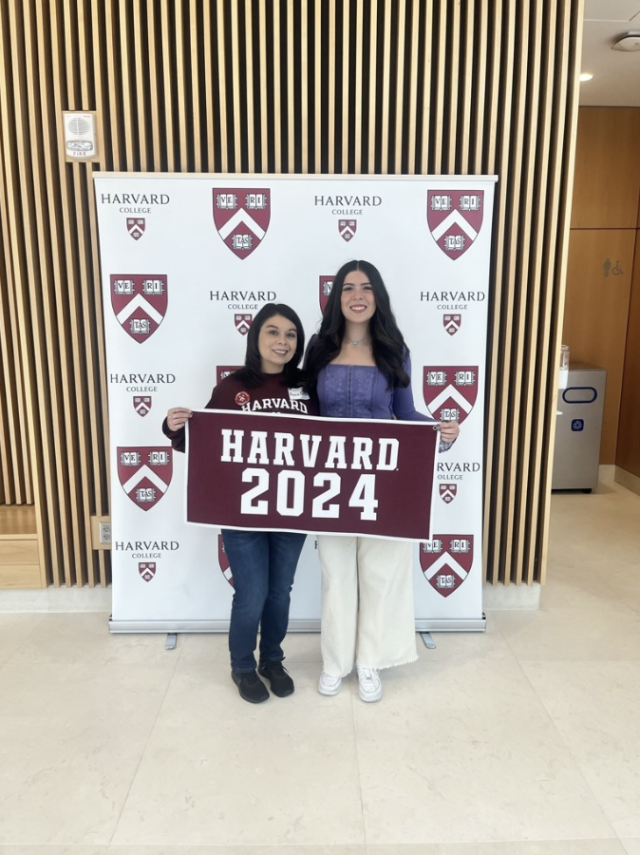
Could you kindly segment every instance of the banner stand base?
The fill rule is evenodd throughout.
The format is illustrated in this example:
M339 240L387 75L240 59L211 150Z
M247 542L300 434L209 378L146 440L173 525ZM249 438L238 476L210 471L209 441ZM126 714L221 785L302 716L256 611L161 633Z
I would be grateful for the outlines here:
M486 631L486 615L483 613L482 617L478 618L454 619L420 619L416 620L416 630L418 633L427 632L482 632Z
M112 615L109 620L109 631L113 634L162 634L173 635L179 633L219 633L228 632L229 620L114 620ZM416 632L484 632L486 628L486 618L484 614L479 619L416 619ZM289 624L288 632L320 632L320 619L292 619Z

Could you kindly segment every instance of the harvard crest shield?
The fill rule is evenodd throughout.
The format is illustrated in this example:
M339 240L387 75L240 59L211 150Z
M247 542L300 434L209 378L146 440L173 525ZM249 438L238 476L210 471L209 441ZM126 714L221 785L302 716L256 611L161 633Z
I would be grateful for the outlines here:
M145 417L150 412L152 405L152 396L133 396L133 407L140 417Z
M118 477L125 492L134 503L143 510L147 511L156 505L166 493L172 478L173 452L170 446L162 447L117 447Z
M228 559L224 546L223 536L219 533L218 538L218 557L220 568L225 578L230 585L233 586L233 578Z
M451 483L446 483L444 484L439 484L439 496L446 504L450 504L455 498L457 494L458 485Z
M238 370L243 366L235 365L237 366L228 365L224 366L216 366L216 384L220 383L225 378Z
M126 222L128 234L135 240L138 241L144 234L146 226L145 218L127 218Z
M319 275L319 299L321 311L324 313L333 285L335 276Z
M357 219L340 219L338 222L338 229L341 236L346 242L350 242L356 234L357 228Z
M166 313L168 302L168 289L167 276L162 274L111 274L110 279L111 301L116 318L127 334L139 343L144 343L156 332Z
M252 314L234 314L234 323L238 331L243 335L247 335L253 318Z
M155 562L142 562L138 564L138 571L141 577L144 581L148 583L155 577L157 568Z
M448 535L436 534L431 540L420 544L420 563L425 577L437 593L446 598L460 587L467 578L473 563L473 535Z
M462 423L471 412L477 398L478 388L478 366L424 366L423 387L424 400L430 414L439 421L455 421Z
M270 190L262 188L257 189L235 188L217 189L213 188L213 215L215 227L226 246L240 259L246 258L260 245L266 234L269 226L271 206Z
M431 234L439 248L452 260L458 259L469 249L476 239L481 229L483 218L484 190L442 190L427 191L427 220Z

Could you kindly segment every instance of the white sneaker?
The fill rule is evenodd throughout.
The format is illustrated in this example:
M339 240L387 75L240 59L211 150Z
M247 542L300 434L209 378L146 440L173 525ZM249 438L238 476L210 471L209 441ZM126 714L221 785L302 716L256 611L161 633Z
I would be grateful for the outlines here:
M359 666L357 667L359 682L359 692L361 700L365 702L375 702L381 699L383 693L381 681L379 676L377 670Z
M318 685L318 692L327 696L332 696L337 694L341 688L342 678L340 677L335 677L328 675L324 670L321 674Z

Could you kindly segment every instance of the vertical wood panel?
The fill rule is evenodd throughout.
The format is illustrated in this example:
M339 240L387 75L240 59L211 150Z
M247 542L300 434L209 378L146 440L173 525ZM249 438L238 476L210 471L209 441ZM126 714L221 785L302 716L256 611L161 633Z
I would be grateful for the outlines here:
M356 20L355 35L356 45L355 56L356 62L354 92L355 97L354 126L355 172L361 174L363 166L362 153L363 96L363 4L362 0L356 0Z
M367 173L372 174L375 170L375 163L377 146L376 119L377 98L376 94L378 59L377 45L378 41L378 0L370 0L370 19L369 42L370 57L369 68L369 91L368 112L369 116L368 129L368 144Z
M640 478L640 396L639 392L640 386L640 231L636 231L634 261L625 358L624 377L621 398L619 439L615 463Z
M309 31L309 17L308 0L301 0L301 10L300 33L299 37L301 56L300 76L301 98L301 113L300 117L301 139L301 169L304 174L309 173L309 141L310 137L309 128L310 123L309 100L309 76L308 47L310 38Z
M274 172L279 173L283 172L282 153L282 92L280 74L276 73L274 77L274 89L273 93L274 111L273 127L274 131L274 159L275 163ZM280 0L273 0L273 34L272 38L273 50L273 65L274 71L280 69L281 65L280 11Z
M387 1L384 5L384 21L382 37L383 46L382 57L382 85L383 89L381 115L381 132L379 137L381 169L382 174L387 174L389 170L389 137L390 115L390 57L391 35L391 6Z
M396 66L393 76L395 80L395 105L394 160L394 174L402 174L402 157L403 153L402 138L403 111L402 107L404 92L405 33L406 17L406 0L398 0L396 8L397 18Z
M540 370L547 379L546 410L544 423L547 428L545 439L549 448L553 449L556 421L557 369L560 343L561 313L565 296L570 214L575 160L575 145L578 105L580 48L584 5L583 0L571 4L567 3L558 12L557 21L558 59L554 74L554 100L553 123L556 140L551 149L550 166L551 181L546 195L550 213L547 236L558 235L557 242L549 241L547 256L547 275L545 279L545 296L549 309L550 325L542 330L549 343L540 358ZM535 497L537 504L530 537L536 537L536 579L544 583L546 576L553 454L542 454L540 460L541 477L539 494ZM565 146L558 143L566 139Z
M425 174L429 172L431 159L431 137L430 130L432 115L431 107L432 103L431 94L431 80L433 73L433 5L428 3L425 10L424 39L423 49L424 53L424 60L422 68L423 88L423 95L421 111L422 115L422 125L421 129L422 145L420 171Z
M488 135L496 141L490 143L488 172L497 172L499 179L495 202L497 210L494 220L498 228L494 243L494 279L493 310L490 324L494 330L501 330L502 334L492 336L489 347L488 370L488 407L495 417L488 420L486 449L484 535L485 564L490 570L491 580L494 584L504 579L504 570L501 546L503 515L506 495L505 480L506 467L503 434L507 426L505 409L507 405L505 383L509 379L512 330L511 318L508 309L511 299L503 264L508 244L508 226L504 221L509 209L508 203L511 178L510 173L509 142L512 105L513 80L511 76L502 78L495 71L502 66L513 69L513 47L515 2L506 0L500 13L494 16L494 70L492 107L496 126L500 129L499 133Z
M226 49L224 36L225 28L225 8L223 3L219 2L215 4L216 10L216 43L218 58L218 68L219 86L218 90L221 137L221 154L220 169L224 172L229 171L229 156L228 135L223 132L228 126L228 115L226 89Z
M350 24L349 20L350 0L343 0L342 29L341 33L342 45L342 75L341 96L342 112L341 121L342 125L341 144L341 162L340 173L348 173L349 153L349 123L350 119L349 108L349 96L351 85L351 69L349 60L350 54Z
M214 98L214 43L212 37L215 11L209 3L204 3L202 12L203 18L202 35L204 89L204 112L205 116L204 127L206 142L205 171L215 172L215 139L214 124L217 113ZM261 0L261 12L262 14L264 0ZM261 56L264 47L261 43Z
M571 228L636 228L640 206L640 111L636 108L608 107L583 107L579 112L576 157L576 175L571 222Z
M314 29L315 33L314 54L314 150L315 157L314 171L319 174L322 170L322 106L322 84L323 62L322 17L321 3L315 2L315 10Z
M287 93L287 173L295 173L295 127L297 116L295 97L295 90L294 38L294 0L288 0L286 15L286 45Z
M610 465L615 464L622 381L625 355L636 231L629 229L571 230L569 250L569 258L562 341L571 347L571 360L594 364L607 370L607 377L600 458L601 464ZM617 273L606 272L605 264L608 260Z
M55 584L108 584L108 554L91 551L89 518L109 511L107 398L92 165L64 161L60 123L63 109L96 110L103 153L98 168L120 170L404 173L497 173L487 376L485 475L485 554L488 579L516 583L544 580L556 366L566 261L566 230L570 198L582 0L497 0L445 0L437 4L405 0L182 0L171 3L137 0L32 0L0 8L0 105L0 280L4 290L0 300L0 430L2 434L0 502L38 503L44 564ZM635 186L634 228L640 188Z
M553 53L541 51L541 78L539 102L539 145L537 155L537 185L547 189L550 179L550 155L553 144L552 133L555 64ZM532 434L529 454L531 460L539 460L544 451L544 445L547 440L545 415L547 400L538 394L539 377L547 373L545 349L549 345L537 336L538 360L531 360L527 381L532 412ZM543 282L542 273L548 246L546 210L539 204L535 209L532 229L533 259L531 267L532 282ZM541 466L531 466L526 512L526 520L535 520L538 515L537 503L542 479ZM527 584L535 579L537 537L531 525L523 540L524 555L522 559L523 566L527 568ZM536 304L538 308L538 329L551 330L554 289L547 284ZM556 33L556 7L552 4L546 11L541 37L541 44L549 44Z
M268 129L269 125L268 114L267 69L267 46L266 23L266 11L265 4L266 0L260 0L259 7L259 46L260 68L261 92L260 106L261 147L262 161L261 172L268 172Z

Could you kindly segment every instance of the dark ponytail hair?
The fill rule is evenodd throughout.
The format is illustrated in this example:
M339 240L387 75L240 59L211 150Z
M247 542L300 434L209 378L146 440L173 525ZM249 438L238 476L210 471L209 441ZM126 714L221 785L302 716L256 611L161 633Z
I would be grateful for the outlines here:
M411 381L403 364L409 352L394 316L388 292L377 268L366 260L353 260L343 265L335 276L333 286L324 313L319 333L308 353L305 366L308 377L308 384L311 389L316 388L318 373L341 352L346 323L341 306L341 296L346 276L353 271L359 270L366 274L372 287L376 303L376 310L370 322L369 331L374 359L377 366L387 379L389 387L407 387Z

